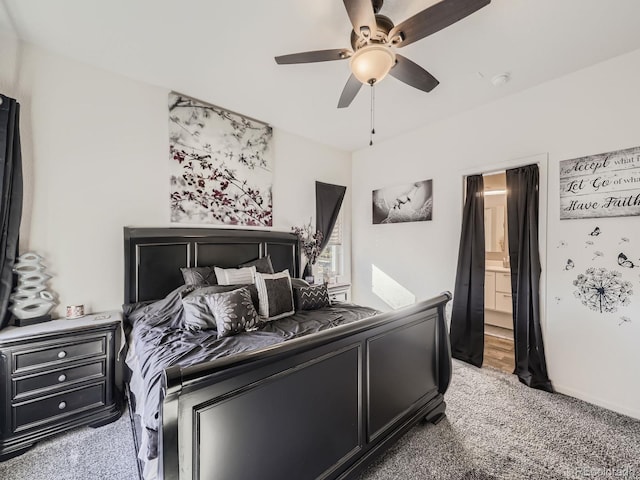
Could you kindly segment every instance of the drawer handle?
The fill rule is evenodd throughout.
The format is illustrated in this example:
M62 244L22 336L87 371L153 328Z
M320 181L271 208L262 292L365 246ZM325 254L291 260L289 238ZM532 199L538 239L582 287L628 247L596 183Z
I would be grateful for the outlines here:
M64 382L67 378L65 374L61 374L58 378L59 383L60 382Z
M67 355L66 351L63 350L59 352L57 356L60 359L65 358Z
M513 296L510 294L503 294L503 297L510 298Z
M63 410L65 409L67 405L66 402L62 401L63 402L60 402L58 406L59 410Z

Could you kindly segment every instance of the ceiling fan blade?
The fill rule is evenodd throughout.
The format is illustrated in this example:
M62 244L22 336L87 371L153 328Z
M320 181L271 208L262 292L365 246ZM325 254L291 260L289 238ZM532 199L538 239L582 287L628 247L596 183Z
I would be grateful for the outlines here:
M438 3L409 18L392 29L389 35L389 39L394 39L397 35L401 35L402 39L401 43L397 44L398 47L403 47L423 38L439 31L455 23L489 4L492 0L443 0Z
M403 82L422 91L429 92L435 88L439 83L439 81L423 68L412 61L396 53L396 65L390 70L389 74Z
M363 84L352 74L349 78L344 88L338 103L338 108L345 108L349 106L352 102L355 97Z
M331 49L327 50L312 51L286 55L274 57L277 64L289 64L310 63L327 61L340 60L348 58L354 53L350 50L346 49Z
M371 0L343 0L346 10L355 32L359 35L363 32L363 28L367 28L370 35L377 31L377 24Z

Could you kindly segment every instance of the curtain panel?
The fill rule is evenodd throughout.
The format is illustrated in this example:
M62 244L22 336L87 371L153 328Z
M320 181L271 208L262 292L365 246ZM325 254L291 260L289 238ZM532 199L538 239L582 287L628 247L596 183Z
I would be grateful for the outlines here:
M452 357L472 364L478 367L482 367L484 344L484 295L485 261L484 196L483 197L484 183L482 175L467 176L466 192L461 235L452 311L450 334Z
M315 185L316 191L316 230L319 230L323 236L321 244L321 252L327 245L339 214L340 210L346 191L346 186L334 185L316 181Z
M19 119L20 105L13 99L0 94L0 197L1 201L0 206L0 329L5 327L9 323L10 316L8 311L9 299L14 282L13 266L17 257L20 225L22 209L23 186L21 152L19 129Z
M514 325L515 371L521 382L533 388L553 392L553 387L548 377L540 321L540 298L539 289L541 270L538 236L539 206L539 170L537 165L529 165L506 171L509 255L511 268L511 279Z

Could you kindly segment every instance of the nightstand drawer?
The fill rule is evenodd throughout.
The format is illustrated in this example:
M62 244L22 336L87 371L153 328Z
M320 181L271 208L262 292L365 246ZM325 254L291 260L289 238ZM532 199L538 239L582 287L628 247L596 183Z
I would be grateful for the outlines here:
M14 353L13 372L16 373L29 368L62 361L66 361L105 354L106 352L106 343L104 337L97 338L93 337L85 341L73 343L62 343L55 347L48 346L35 350L18 351Z
M331 302L348 302L350 298L350 284L327 284L327 288L329 296Z
M334 293L329 296L331 302L347 302L347 292L342 292L338 293Z
M53 370L46 373L36 374L18 379L14 380L14 400L36 391L49 388L55 386L63 386L92 379L98 379L102 377L106 374L104 361L100 361L89 364L76 366L70 366L66 368Z
M105 384L102 383L65 392L39 400L26 403L14 407L14 431L19 431L36 425L45 421L54 421L58 418L66 416L80 411L98 407L105 405Z

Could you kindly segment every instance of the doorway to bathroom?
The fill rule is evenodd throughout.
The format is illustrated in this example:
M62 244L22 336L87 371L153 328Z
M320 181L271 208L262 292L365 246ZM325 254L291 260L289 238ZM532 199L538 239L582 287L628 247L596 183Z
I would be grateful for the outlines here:
M513 307L511 287L511 273L509 261L507 218L507 197L506 172L501 172L483 175L485 251L484 312L484 359L483 366L489 366L510 373L514 371L515 366L513 326Z
M552 392L553 387L548 377L544 350L543 327L545 320L545 271L543 263L546 250L547 155L528 161L516 160L481 173L464 175L464 200L458 261L451 315L450 336L452 357L479 367L490 365L491 360L497 360L505 364L496 366L515 373L521 382L530 387ZM489 177L485 195L485 177L492 173L505 171L506 188L501 184L493 186ZM504 195L506 201L503 207L497 200ZM485 321L486 312L490 318L488 325ZM485 342L490 350L485 354ZM513 360L507 368L506 360ZM488 277L488 289L484 289Z

